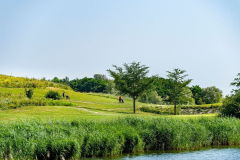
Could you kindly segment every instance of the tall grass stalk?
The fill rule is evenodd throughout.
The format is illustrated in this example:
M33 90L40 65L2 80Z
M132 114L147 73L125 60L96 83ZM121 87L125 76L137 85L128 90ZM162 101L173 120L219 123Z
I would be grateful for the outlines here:
M44 120L36 119L22 120L5 123L0 123L0 157L3 159L9 158L20 159L62 159L63 157L66 159L75 159L83 157L89 157L110 156L128 152L137 152L145 150L155 150L174 149L178 150L185 149L193 149L198 147L214 145L233 145L240 144L240 121L235 118L217 118L181 119L169 118L147 119L139 117L128 117L111 120L99 121L79 119L77 120Z

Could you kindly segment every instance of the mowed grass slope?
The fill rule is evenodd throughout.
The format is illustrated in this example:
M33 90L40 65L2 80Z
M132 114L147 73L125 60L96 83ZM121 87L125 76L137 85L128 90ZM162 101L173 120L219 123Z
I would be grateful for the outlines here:
M157 117L162 116L157 114L139 111L138 109L136 114L133 114L133 102L131 98L122 96L125 103L118 103L118 96L110 95L109 94L85 93L76 92L69 88L63 85L41 81L34 79L27 79L9 76L5 76L1 75L1 79L0 93L11 93L10 97L4 98L18 99L19 97L27 99L25 95L25 89L18 84L35 83L39 82L38 86L34 90L33 99L39 99L44 98L45 94L50 90L54 90L62 94L63 92L70 97L70 100L63 99L59 101L71 102L74 106L25 106L19 107L15 109L0 109L0 120L3 121L13 120L27 118L34 118L36 117L46 119L60 119L64 118L71 119L79 118L96 119L106 119L118 117L129 116L142 116ZM137 101L136 106L137 106L147 105ZM50 84L55 87L44 86L39 84ZM175 117L195 117L195 115L181 116ZM0 100L4 100L2 96ZM205 115L208 116L215 116L214 115ZM205 116L203 115L196 115L197 116ZM15 81L18 85L14 84ZM167 117L172 117L171 115ZM19 88L14 87L18 86Z
M71 102L75 104L74 106L27 106L21 107L14 109L0 110L0 120L14 120L20 118L31 118L35 117L46 118L46 119L51 118L93 118L93 119L98 118L110 118L129 115L133 114L132 104L132 100L129 98L124 98L125 103L119 103L117 98L119 97L105 94L83 93L75 92L71 90L59 89L61 88L46 87L48 88L35 88L34 91L33 98L43 98L49 90L55 90L61 93L65 92L70 98L70 100L63 100L66 101ZM0 92L5 93L10 92L12 97L24 96L24 88L5 88L1 87ZM138 111L136 115L143 115L158 116L150 113L146 113ZM137 103L138 106L140 103Z
M132 98L124 98L125 103L118 103L118 98L119 97L105 94L85 93L73 92L75 91L56 88L49 87L51 88L38 88L34 89L34 94L33 98L39 98L43 97L50 90L55 90L61 93L65 91L66 94L70 96L70 100L64 100L72 102L76 105L74 106L28 106L22 107L15 109L4 110L0 110L0 120L15 120L21 118L32 118L37 117L46 119L50 119L54 118L55 119L61 118L73 119L77 118L100 119L106 119L118 117L129 116L141 116L158 117L162 116L157 114L152 113L142 112L138 109L136 114L133 114L132 102ZM11 92L12 96L16 97L20 95L24 95L24 88L0 88L0 92ZM211 116L215 116L215 114L210 114L206 115L179 115L175 117L181 117L187 118L188 117ZM137 106L144 105L143 103L137 102ZM173 117L175 116L164 116L167 117Z

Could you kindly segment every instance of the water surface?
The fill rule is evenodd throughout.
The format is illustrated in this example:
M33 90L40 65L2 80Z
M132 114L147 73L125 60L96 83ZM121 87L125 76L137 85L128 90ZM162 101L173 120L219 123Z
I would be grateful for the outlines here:
M177 151L173 150L163 151L154 151L141 153L135 154L124 154L118 157L95 158L90 159L105 160L109 159L114 160L157 160L155 159L164 160L240 160L240 146L235 146L233 147L221 147L207 148L203 148L199 150L189 151Z

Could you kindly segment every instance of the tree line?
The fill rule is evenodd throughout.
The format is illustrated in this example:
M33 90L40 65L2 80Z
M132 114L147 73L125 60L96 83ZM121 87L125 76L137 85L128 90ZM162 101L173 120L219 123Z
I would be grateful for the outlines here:
M190 79L184 79L188 76L185 70L175 69L172 71L167 71L167 79L156 75L149 77L147 75L149 71L149 67L148 67L139 63L133 62L129 64L124 63L122 68L114 65L115 70L107 70L113 79L113 80L107 78L107 76L102 74L96 74L91 78L85 77L81 79L76 78L70 81L68 77L61 79L55 76L52 80L53 82L66 84L70 86L74 91L83 92L109 93L114 94L123 95L127 95L133 98L133 107L135 113L135 101L137 100L141 102L158 104L162 103L167 104L174 104L175 108L179 104L196 104L196 105L217 103L221 101L222 97L222 91L218 88L214 86L202 88L198 85L188 87L192 80Z

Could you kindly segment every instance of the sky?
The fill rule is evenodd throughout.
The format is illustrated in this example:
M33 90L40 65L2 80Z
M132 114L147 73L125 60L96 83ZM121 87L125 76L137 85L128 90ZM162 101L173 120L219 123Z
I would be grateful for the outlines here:
M233 89L229 85L240 71L240 0L113 0L40 0L42 1L34 0L0 0L0 74L10 75L22 77L37 78L45 77L51 79L56 76L61 79L67 76L71 79L89 77L93 77L94 74L104 74L110 77L106 69L114 69L112 65L122 66L124 63L141 62L141 64L150 67L148 76L157 75L166 78L167 71L172 71L176 68L187 71L188 79L193 79L191 85L198 85L203 88L213 86L220 88L226 96Z

